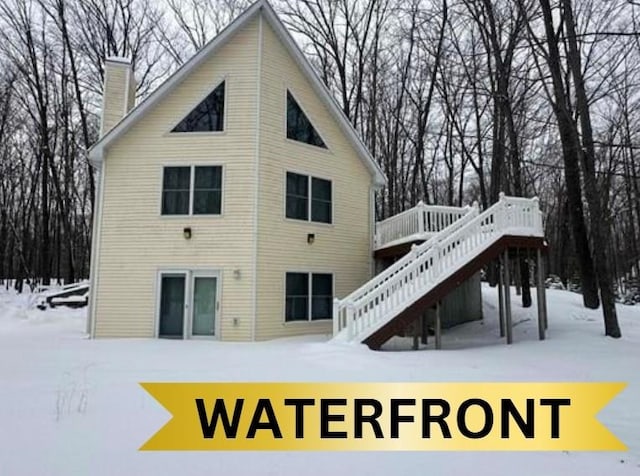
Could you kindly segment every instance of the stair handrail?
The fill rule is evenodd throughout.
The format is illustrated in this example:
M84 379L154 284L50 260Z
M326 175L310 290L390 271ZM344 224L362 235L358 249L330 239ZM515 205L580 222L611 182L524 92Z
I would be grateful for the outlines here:
M408 214L416 211L420 209L424 211L431 210L440 211L444 213L448 212L450 213L454 213L463 211L470 206L461 207L442 205L434 205L436 204L428 205L421 201L419 201L416 205L401 212L390 216L382 220L377 221L376 224L377 225L388 223Z
M412 258L410 253L408 253L383 271L342 299L337 301L340 303L348 301L356 301L386 281L391 276L408 264L411 260L425 252L436 243L441 240L456 229L475 217L479 212L478 203L475 201L473 205L462 208L462 210L466 210L466 214L458 220L434 235L421 244L413 245L412 251L416 255ZM375 284L370 284L374 278L378 282Z

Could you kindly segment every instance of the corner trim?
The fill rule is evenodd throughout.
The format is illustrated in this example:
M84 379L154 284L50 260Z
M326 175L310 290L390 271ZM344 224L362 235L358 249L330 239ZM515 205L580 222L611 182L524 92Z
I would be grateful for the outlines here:
M122 117L126 116L128 112L129 98L130 94L131 78L132 73L130 65L127 69L125 79L125 91L124 97L123 112Z
M87 318L87 332L92 339L95 338L96 307L99 277L99 266L100 252L101 230L105 176L105 169L103 165L98 168L100 176L98 184L97 202L94 212L92 231L92 246L90 260L90 274L89 297L89 310Z
M258 40L256 86L256 119L255 152L255 163L254 167L255 173L254 198L253 209L254 207L253 228L254 239L253 246L253 278L252 289L253 297L251 335L251 341L255 341L257 330L258 268L259 206L260 180L260 152L261 136L260 132L261 122L261 86L263 43L263 16L259 13L258 22Z

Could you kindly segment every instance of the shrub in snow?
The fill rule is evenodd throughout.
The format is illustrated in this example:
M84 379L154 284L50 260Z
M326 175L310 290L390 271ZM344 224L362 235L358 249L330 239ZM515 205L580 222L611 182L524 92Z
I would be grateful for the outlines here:
M567 287L567 289L572 292L581 293L581 281L579 276L575 275L568 280Z
M630 305L640 304L640 278L632 276L621 280L621 290L617 293L618 297L618 301L623 304Z
M559 276L552 274L550 274L545 281L545 287L551 289L558 289L563 290L566 288L565 287L561 280Z

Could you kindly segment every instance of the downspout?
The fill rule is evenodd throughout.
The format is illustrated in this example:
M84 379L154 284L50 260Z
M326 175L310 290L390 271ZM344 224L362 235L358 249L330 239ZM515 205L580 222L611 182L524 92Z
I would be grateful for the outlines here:
M369 214L369 233L370 237L369 256L370 278L374 277L376 273L376 266L374 254L375 250L375 222L376 224L375 215L375 198L376 188L373 184L370 188L370 199Z

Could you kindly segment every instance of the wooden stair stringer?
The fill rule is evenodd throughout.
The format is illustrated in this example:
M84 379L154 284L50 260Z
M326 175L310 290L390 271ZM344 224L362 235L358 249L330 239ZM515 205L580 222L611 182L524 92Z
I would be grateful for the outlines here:
M506 249L513 248L546 249L546 241L541 237L506 235L501 237L487 248L469 260L466 264L432 288L420 298L406 308L393 318L362 341L372 350L377 350L392 337L396 335L421 316L426 309L434 305L445 297L458 286L478 272L485 266L495 259Z

